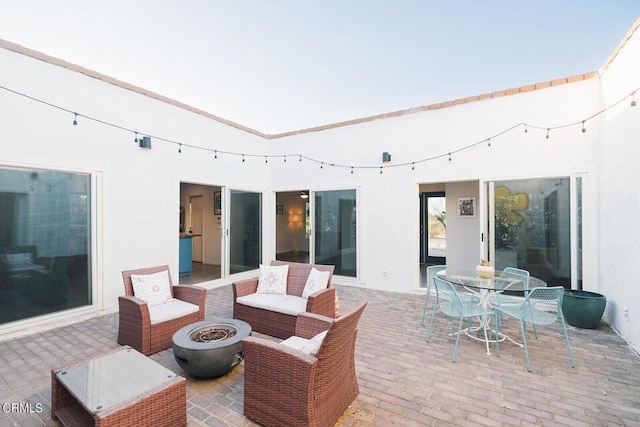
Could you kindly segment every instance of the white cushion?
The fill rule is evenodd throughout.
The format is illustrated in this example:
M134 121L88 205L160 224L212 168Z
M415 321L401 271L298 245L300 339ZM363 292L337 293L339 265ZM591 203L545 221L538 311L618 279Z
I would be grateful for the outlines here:
M306 312L307 299L298 296L277 294L261 294L256 293L237 298L236 302L248 306L296 316L302 312Z
M314 268L312 268L309 274L304 288L302 293L302 297L306 298L310 295L316 292L327 288L330 272L328 271L320 271Z
M154 305L149 305L150 320L152 325L182 317L199 311L199 306L177 299L172 299L171 301L164 304Z
M295 336L292 336L280 343L288 347L296 349L302 351L309 341L308 339L303 338Z
M164 304L172 300L168 271L167 270L156 273L143 275L131 274L132 284L135 296L146 301L149 306Z
M274 294L286 294L287 286L287 278L289 265L275 266L266 266L260 265L260 272L257 293Z
M315 356L319 350L326 335L327 331L323 331L312 338L306 343L302 350L304 352L313 356Z
M304 352L312 356L316 356L326 335L327 331L322 331L311 339L307 339L295 336L293 336L280 343L284 345Z

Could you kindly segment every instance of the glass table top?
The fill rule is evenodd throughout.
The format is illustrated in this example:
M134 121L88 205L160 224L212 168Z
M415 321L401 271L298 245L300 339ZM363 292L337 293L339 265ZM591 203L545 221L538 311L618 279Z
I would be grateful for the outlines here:
M94 414L137 396L162 385L168 381L177 377L178 375L135 350L130 348L115 352L93 360L56 371L55 374L58 380L67 388L86 409Z

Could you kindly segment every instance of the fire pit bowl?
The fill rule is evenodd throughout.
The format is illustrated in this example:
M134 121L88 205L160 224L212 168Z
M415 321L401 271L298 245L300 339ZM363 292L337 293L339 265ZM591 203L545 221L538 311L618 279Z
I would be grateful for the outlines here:
M243 360L242 339L251 334L251 326L246 322L234 319L222 319L220 320L206 320L183 327L175 333L172 339L174 357L179 366L193 376L211 378L219 377L229 372Z

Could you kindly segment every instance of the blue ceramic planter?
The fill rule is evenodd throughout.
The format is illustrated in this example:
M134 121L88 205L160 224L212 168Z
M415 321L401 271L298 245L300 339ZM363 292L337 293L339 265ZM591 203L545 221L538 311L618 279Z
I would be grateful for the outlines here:
M565 319L570 325L580 328L593 329L597 328L604 312L606 305L606 296L593 292L581 290L566 290L563 297L562 308Z

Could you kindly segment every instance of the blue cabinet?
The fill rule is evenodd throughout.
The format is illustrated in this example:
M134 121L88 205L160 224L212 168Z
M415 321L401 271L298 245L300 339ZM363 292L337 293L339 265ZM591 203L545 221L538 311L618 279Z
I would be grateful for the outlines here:
M188 273L192 271L192 236L187 236L183 237L181 236L179 240L179 274Z

